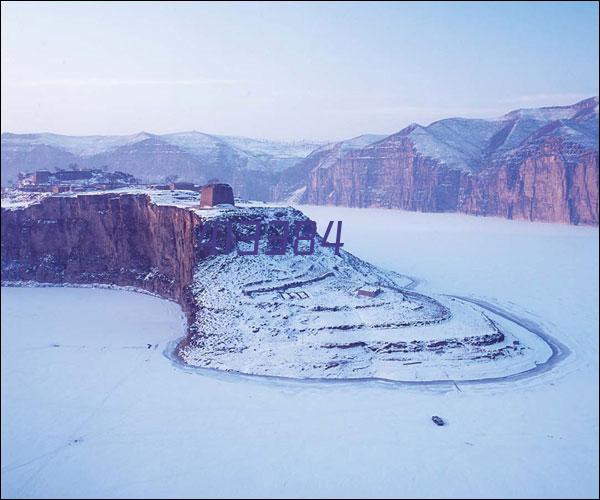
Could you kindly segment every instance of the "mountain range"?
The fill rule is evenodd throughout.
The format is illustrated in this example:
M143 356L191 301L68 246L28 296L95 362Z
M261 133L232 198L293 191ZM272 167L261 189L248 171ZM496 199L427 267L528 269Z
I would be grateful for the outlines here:
M219 136L193 131L188 132L159 135L144 132L127 136L67 136L47 133L35 134L2 133L1 178L3 186L11 184L19 172L40 169L65 168L72 163L84 168L106 168L130 173L145 182L163 182L169 178L200 183L216 178L232 184L239 195L247 198L268 199L272 185L281 171L293 165L322 144L311 142L278 142L227 136Z
M368 134L335 143L270 141L192 132L157 135L144 132L129 136L96 136L80 137L51 134L1 134L1 178L3 186L11 184L20 171L62 168L74 163L82 167L121 170L148 182L161 182L168 178L201 183L214 179L231 183L238 196L268 201L291 200L297 202L364 207L382 207L424 211L451 211L532 220L590 224L598 224L598 97L593 97L571 105L516 110L494 119L447 118L425 126L414 123L389 136Z

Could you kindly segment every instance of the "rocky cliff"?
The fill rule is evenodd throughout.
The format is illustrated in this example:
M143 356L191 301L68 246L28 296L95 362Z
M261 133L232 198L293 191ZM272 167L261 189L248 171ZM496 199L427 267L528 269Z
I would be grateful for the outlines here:
M191 132L160 135L142 133L129 136L109 136L73 137L50 134L2 134L2 185L9 185L21 170L65 168L69 163L77 163L82 167L105 167L133 174L143 181L162 182L168 177L204 184L214 179L231 184L236 194L242 198L269 201L285 201L365 207L373 206L425 211L445 211L531 220L580 224L598 224L598 97L593 97L568 106L516 110L494 119L449 118L424 126L414 123L390 136L365 135L330 144L272 142Z
M368 157L361 156L360 152L340 160L331 168L313 170L310 174L304 201L311 204L328 204L355 207L381 207L433 212L461 212L478 215L489 215L517 219L585 224L598 224L598 153L571 145L567 146L559 139L545 141L530 148L526 154L494 162L475 173L453 169L418 153L408 138L397 142L393 151L373 150ZM574 154L565 154L568 149Z
M191 211L173 206L164 206L152 204L148 195L120 194L103 194L90 196L50 197L19 210L2 208L1 240L2 244L2 280L16 281L27 280L50 283L100 283L136 287L179 302L188 314L192 309L189 289L198 255L195 246L195 231L201 219Z
M318 164L310 170L303 201L312 204L327 204L360 207L383 207L422 211L467 213L537 221L563 222L577 224L598 224L598 101L594 98L572 106L512 112L498 120L476 120L450 119L435 123L426 128L415 124L392 136L361 149L352 151L332 162Z

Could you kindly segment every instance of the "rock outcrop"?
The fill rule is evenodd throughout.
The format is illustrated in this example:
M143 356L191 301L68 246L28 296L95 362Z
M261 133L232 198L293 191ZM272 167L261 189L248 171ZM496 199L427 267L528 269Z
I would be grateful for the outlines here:
M459 212L527 220L598 225L598 101L594 98L569 107L514 111L496 121L451 119L435 123L426 128L414 124L395 135L364 148L352 151L332 162L318 164L310 170L302 201L311 204L326 204L356 207L382 207L431 212Z
M487 215L534 221L560 222L598 225L598 153L575 145L565 145L561 139L549 139L533 146L521 154L494 162L475 173L450 168L417 152L408 138L396 142L392 151L373 149L366 158L359 152L343 159L330 168L313 170L310 175L304 201L310 204L326 204L356 207L380 207L432 212L460 212L477 215Z
M96 283L136 287L179 302L187 314L192 311L192 303L189 289L198 255L195 245L195 231L201 220L192 211L172 206L163 206L150 203L150 196L129 194L100 194L85 196L51 196L20 210L2 209L2 280L15 281L29 280L50 283Z

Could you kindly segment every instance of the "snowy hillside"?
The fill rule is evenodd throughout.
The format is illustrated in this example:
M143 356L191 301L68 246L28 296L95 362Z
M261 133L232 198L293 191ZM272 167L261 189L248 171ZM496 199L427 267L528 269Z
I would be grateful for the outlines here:
M216 136L229 144L245 152L259 157L290 158L303 158L324 144L322 142L302 141L276 141L264 139L256 139L234 136Z
M561 348L550 339L478 306L452 297L427 297L405 289L411 283L410 279L377 268L343 251L336 257L330 249L322 248L320 239L315 242L314 254L306 256L266 256L267 246L260 246L258 256L219 255L202 260L195 271L194 298L202 312L193 326L191 340L187 338L178 354L187 364L245 373L300 378L334 379L373 378L409 381L438 380L477 380L504 377L536 369L553 360ZM212 222L237 217L266 221L281 220L305 220L299 212L274 208L249 208L244 210L197 212ZM361 297L356 291L370 287L380 291L376 297Z
M378 265L418 277L417 291L426 294L454 294L483 299L543 328L571 348L571 355L548 371L525 378L474 385L450 380L442 384L402 384L360 381L337 383L272 379L194 368L184 369L163 356L186 331L181 311L175 304L142 294L115 290L48 288L2 288L2 495L8 497L277 497L482 497L513 498L598 497L598 229L486 219L450 214L428 214L369 209L302 207L323 229L331 218L343 220L345 248ZM402 243L394 247L372 243L386 240L393 233ZM442 428L433 425L431 415L441 415L447 424Z
M13 148L31 149L36 146L41 145L48 146L65 151L74 155L89 156L113 150L121 146L138 142L148 139L152 135L142 132L141 133L124 136L71 136L48 133L32 134L16 134L6 133L2 134L2 146Z
M327 168L334 164L336 160L351 152L361 149L384 139L387 136L372 134L365 134L351 139L346 140L331 144L324 145L320 148L315 150L307 159L309 161L313 158L318 158L318 168Z
M2 134L2 185L12 183L19 172L40 169L66 168L70 163L76 163L83 167L101 167L106 165L115 170L122 170L138 176L144 181L161 182L170 175L187 181L205 181L214 176L230 183L237 174L238 182L252 184L252 179L244 180L243 171L260 172L266 178L257 180L268 184L268 177L292 166L322 144L303 141L294 142L258 140L240 137L217 136L195 131L160 135L143 132L127 136L69 136L54 134Z
M437 121L425 127L418 124L413 124L378 144L371 147L379 149L392 148L397 137L408 137L412 141L417 152L424 156L434 159L450 167L464 170L477 171L486 161L496 159L531 141L547 136L560 137L566 141L585 146L598 151L598 98L594 97L569 106L515 110L498 118L489 120L477 119L451 118ZM370 152L369 148L358 157L368 156Z

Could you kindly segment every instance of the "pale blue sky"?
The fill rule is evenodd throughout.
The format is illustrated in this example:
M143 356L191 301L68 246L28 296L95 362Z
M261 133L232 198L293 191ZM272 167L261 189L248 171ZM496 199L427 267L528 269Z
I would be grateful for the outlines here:
M598 3L574 3L322 3L271 4L267 3L50 3L2 2L2 131L83 134L131 134L142 130L159 133L189 130L278 139L341 139L365 133L392 133L415 121L424 124L447 116L494 117L515 108L569 103L598 94Z

